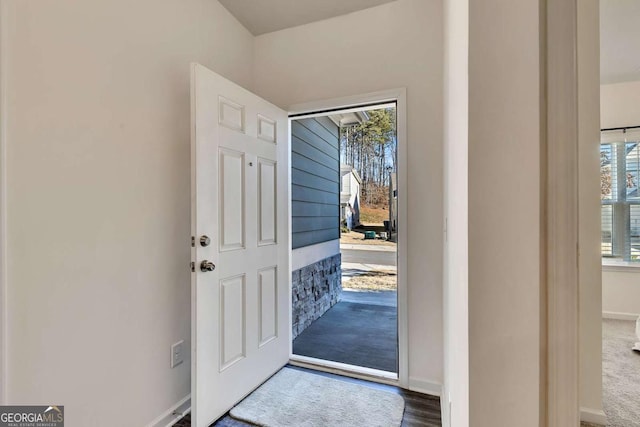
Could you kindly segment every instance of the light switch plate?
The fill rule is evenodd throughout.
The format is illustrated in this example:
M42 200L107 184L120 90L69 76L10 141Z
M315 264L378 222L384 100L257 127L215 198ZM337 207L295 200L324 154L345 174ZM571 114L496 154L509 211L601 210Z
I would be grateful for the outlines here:
M183 363L184 359L184 340L180 340L171 346L171 369Z

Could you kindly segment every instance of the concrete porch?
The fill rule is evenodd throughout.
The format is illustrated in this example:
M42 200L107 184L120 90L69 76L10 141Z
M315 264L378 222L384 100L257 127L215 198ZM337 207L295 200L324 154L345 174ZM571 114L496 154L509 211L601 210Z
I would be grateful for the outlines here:
M391 372L398 372L397 325L397 291L363 291L343 290L340 296L340 301L301 333L293 342L293 354Z

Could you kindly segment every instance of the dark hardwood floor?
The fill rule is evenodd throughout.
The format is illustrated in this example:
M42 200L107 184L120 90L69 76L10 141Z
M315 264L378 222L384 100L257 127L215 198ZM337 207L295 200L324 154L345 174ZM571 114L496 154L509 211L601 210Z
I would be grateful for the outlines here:
M405 402L405 409L402 423L402 427L440 427L442 424L439 398L406 390L393 386L366 381L297 367L287 366L294 369L299 369L308 372L357 384L398 394L404 398ZM235 420L227 414L210 427L247 427L253 425L247 423ZM188 415L174 425L177 427L190 427L190 416ZM320 427L333 427L331 426L317 426Z

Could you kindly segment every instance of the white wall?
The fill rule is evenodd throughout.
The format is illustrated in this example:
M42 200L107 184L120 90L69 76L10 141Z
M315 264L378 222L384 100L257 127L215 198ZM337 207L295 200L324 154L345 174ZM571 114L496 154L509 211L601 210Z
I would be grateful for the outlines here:
M600 138L599 123L600 110L599 87L600 76L599 33L599 0L582 0L578 3L578 46L579 148L579 269L580 357L580 403L583 421L604 422L602 406L602 284L600 242L601 238L600 223L600 166L599 143Z
M630 126L640 126L640 81L602 85L600 89L601 111L601 127L606 128ZM624 313L636 315L640 315L640 268L630 268L622 272L620 268L604 268L602 274L602 311L608 315L615 313Z
M441 401L444 426L463 427L469 426L469 356L468 275L469 256L468 251L468 195L469 91L468 61L469 51L469 0L446 0L445 5L445 58L444 71L445 85L444 108L444 193L446 230L444 252L444 391Z
M399 0L382 6L319 22L256 37L254 77L255 87L258 94L283 107L294 104L401 87L407 87L408 141L408 188L403 190L408 202L408 256L409 374L413 388L426 388L433 383L443 383L442 281L442 118L443 62L442 5L440 0Z
M253 38L216 0L153 1L149 0L5 0L7 15L3 51L6 61L8 200L8 403L57 403L65 405L68 426L110 426L114 424L137 427L150 422L190 393L190 359L175 369L169 369L170 344L183 338L190 348L190 225L190 142L189 63L196 60L245 86L251 86Z
M640 272L640 268L629 268L603 267L603 273L602 312L605 317L619 317L631 319L636 318L640 315Z
M316 244L295 249L292 250L291 259L291 271L295 271L324 259L340 253L340 242L339 238L334 240L328 241Z
M537 426L545 424L541 418L541 286L541 154L540 28L539 24L540 2L535 0L513 2L501 0L486 0L481 2L469 1L469 203L469 357L470 417L473 426Z

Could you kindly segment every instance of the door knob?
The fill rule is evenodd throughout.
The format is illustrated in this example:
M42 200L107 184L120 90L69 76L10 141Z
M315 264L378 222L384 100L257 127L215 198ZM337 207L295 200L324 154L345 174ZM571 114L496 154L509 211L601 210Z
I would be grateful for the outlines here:
M200 237L200 243L202 247L206 247L207 246L211 243L211 239L208 236L204 235Z
M200 268L202 272L209 272L214 271L216 267L215 264L207 260L203 260L200 265Z

